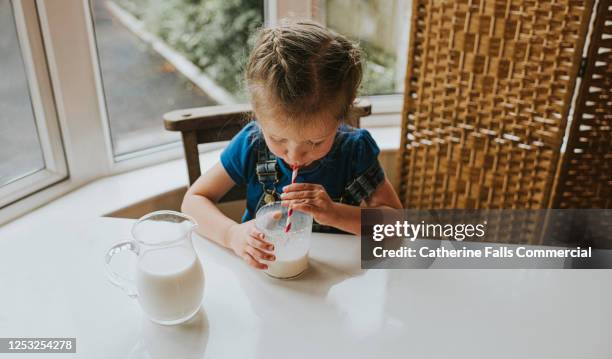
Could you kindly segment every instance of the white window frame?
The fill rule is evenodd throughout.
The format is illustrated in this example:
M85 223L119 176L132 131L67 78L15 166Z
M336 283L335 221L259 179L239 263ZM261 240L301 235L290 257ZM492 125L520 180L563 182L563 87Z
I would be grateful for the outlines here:
M114 154L111 135L110 122L108 115L100 63L97 49L94 25L94 16L92 7L89 0L81 0L83 3L83 8L85 17L86 31L89 41L89 50L91 54L90 58L98 102L98 113L104 135L105 151L107 159L107 165L109 174L115 174L179 158L183 155L181 142L168 143L116 156ZM162 114L159 114L160 127L162 122Z
M14 180L0 187L0 209L22 198L60 181L68 176L60 132L53 100L53 94L50 83L44 53L44 49L35 5L33 0L12 0L13 13L24 66L26 75L37 133L43 158L44 168Z
M57 145L58 141L63 144L62 162L58 160L51 169L64 169L63 176L57 176L44 187L38 186L28 187L31 183L22 182L27 188L19 192L13 187L11 194L14 199L11 203L0 208L0 226L91 181L110 174L103 130L99 116L98 101L96 96L93 70L87 35L83 0L13 0L23 11L23 19L29 30L34 23L39 27L37 32L30 32L29 41L38 41L39 46L32 46L32 52L24 62L33 61L36 71L33 77L44 92L32 95L33 103L38 95L44 105L47 124L48 139Z

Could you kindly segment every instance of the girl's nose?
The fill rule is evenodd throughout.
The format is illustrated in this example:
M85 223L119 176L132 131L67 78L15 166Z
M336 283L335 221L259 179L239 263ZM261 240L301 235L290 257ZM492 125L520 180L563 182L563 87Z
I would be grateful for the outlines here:
M300 165L303 164L307 154L305 151L297 150L293 150L289 149L286 154L287 158L288 159L290 164L296 164Z

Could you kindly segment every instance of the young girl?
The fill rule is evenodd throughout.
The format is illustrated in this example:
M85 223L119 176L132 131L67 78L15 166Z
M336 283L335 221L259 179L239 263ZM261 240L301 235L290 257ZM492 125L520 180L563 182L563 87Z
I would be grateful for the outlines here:
M362 77L361 56L358 47L342 36L312 22L298 22L260 30L246 69L246 79L255 118L236 135L221 155L221 161L196 181L186 194L182 206L182 211L194 217L200 225L198 233L232 250L255 268L264 269L268 267L260 260L274 260L273 247L255 227L253 219L258 208L270 201L281 200L283 205L311 214L319 225L332 227L355 234L360 235L360 206L401 208L401 203L378 162L379 149L367 130L351 128L343 123L355 98ZM247 207L240 225L223 215L214 204L235 185L247 185ZM297 166L299 170L296 184L291 184L292 166Z

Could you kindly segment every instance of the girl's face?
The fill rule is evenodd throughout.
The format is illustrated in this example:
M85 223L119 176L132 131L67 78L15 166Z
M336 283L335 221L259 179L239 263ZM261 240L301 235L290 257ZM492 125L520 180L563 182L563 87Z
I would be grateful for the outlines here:
M329 152L333 144L339 123L335 118L317 118L310 122L312 125L297 128L273 119L269 119L258 117L258 121L269 149L274 155L281 158L289 165L296 165L300 167L305 167L322 158Z

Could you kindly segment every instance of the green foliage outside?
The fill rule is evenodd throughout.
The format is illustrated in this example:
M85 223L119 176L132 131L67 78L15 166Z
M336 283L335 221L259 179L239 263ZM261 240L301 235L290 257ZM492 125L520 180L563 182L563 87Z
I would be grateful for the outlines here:
M365 94L391 94L396 92L395 79L395 69L396 57L368 43L362 41L360 44L365 58L365 66L363 79L362 92Z
M241 100L245 97L242 92L243 70L252 42L252 35L263 23L263 0L115 0L116 3L141 20L148 31L156 35L185 56L221 86Z
M113 0L120 6L142 21L148 31L156 35L185 56L221 86L240 100L244 100L243 72L249 51L253 43L253 34L263 23L263 0ZM366 56L366 68L363 84L363 92L367 94L390 93L394 91L394 75L393 68L394 58L363 43Z

